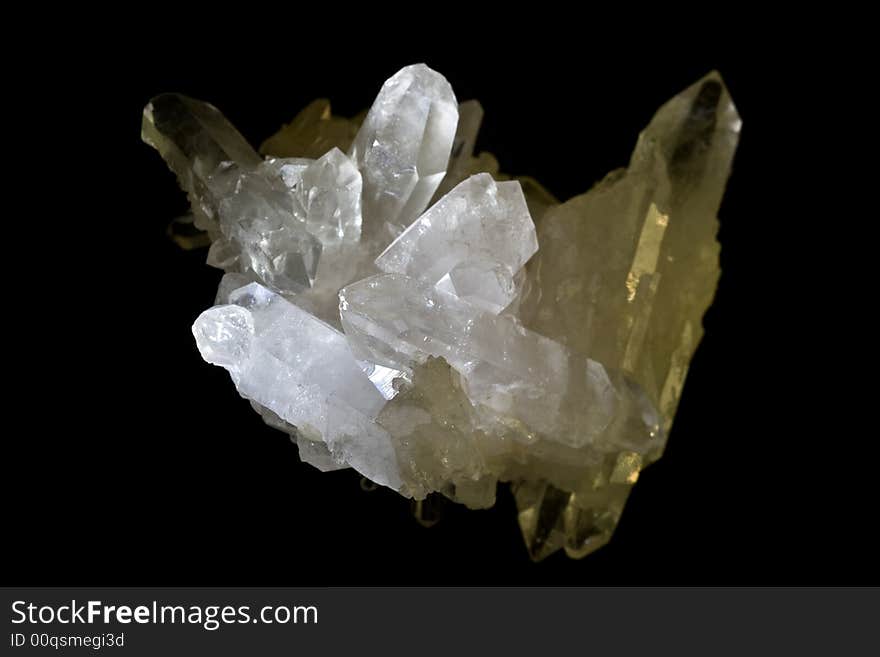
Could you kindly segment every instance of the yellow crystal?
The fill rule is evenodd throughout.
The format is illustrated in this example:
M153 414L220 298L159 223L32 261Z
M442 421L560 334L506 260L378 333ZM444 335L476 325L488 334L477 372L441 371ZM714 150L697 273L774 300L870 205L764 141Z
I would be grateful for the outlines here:
M358 130L360 120L340 118L332 116L330 102L326 99L317 99L304 108L292 121L262 143L259 153L268 156L318 159L334 147L347 152Z
M537 220L539 251L527 265L528 283L519 309L525 326L630 375L646 392L661 414L666 432L671 427L690 361L702 335L702 317L713 298L720 272L717 216L742 124L720 75L714 71L662 106L639 138L628 169L614 171L588 192L549 209ZM622 452L593 490L565 492L551 479L543 484L528 483L516 489L521 527L533 558L540 558L560 544L570 556L581 557L608 541L628 493L643 466L661 455L652 453L644 464L638 455Z

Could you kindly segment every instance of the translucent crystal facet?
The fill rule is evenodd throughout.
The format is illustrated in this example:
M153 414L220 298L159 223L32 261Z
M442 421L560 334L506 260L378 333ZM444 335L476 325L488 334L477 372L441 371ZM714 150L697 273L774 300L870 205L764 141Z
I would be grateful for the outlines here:
M324 247L333 247L344 242L355 243L359 241L362 221L361 208L362 177L353 161L336 147L316 160L301 158L270 158L263 163L264 169L280 179L292 195L293 212L304 223L307 231L318 239Z
M416 280L394 274L376 276L351 285L340 291L342 323L357 358L406 372L430 356L441 357L460 373L469 398L474 404L520 423L530 431L578 448L588 444L601 452L609 440L611 449L624 445L639 452L654 453L662 441L658 420L637 386L616 373L610 373L599 363L572 353L560 344L523 328L515 317L483 312L440 290L421 287Z
M352 355L344 335L257 282L231 292L228 304L210 308L200 315L192 329L204 360L228 369L241 394L273 412L281 419L297 428L299 434L309 440L324 443L339 461L344 461L378 483L396 488L400 487L395 459L387 434L373 420L386 401L364 373Z
M326 99L317 99L304 108L290 123L282 127L276 134L264 141L260 147L260 153L269 156L288 158L295 157L317 159L334 147L346 152L350 147L359 126L358 121L332 116L330 101Z
M702 334L701 319L713 296L719 275L716 215L729 172L742 123L717 73L712 73L665 104L640 136L628 169L610 175L592 190L548 211L541 221L538 236L540 250L528 267L532 286L521 307L525 325L615 367L633 372L662 412L667 427L671 424L689 362ZM585 258L584 253L602 253L602 257Z
M432 286L443 280L447 290L497 312L510 303L516 288L513 277L538 248L534 227L519 183L514 181L497 183L486 173L472 176L454 188L407 228L376 260L376 265L384 272L406 274Z
M351 156L356 161L364 179L363 210L366 224L374 224L377 230L385 229L391 237L398 235L424 210L445 175L458 120L458 106L451 86L443 76L422 64L404 67L384 84L358 132L351 149Z

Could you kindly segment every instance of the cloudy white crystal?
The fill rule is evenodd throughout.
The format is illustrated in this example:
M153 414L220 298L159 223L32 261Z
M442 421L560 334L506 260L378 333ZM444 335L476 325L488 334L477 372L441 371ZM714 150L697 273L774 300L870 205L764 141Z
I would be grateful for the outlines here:
M660 456L718 274L717 211L739 133L740 119L718 74L710 74L663 106L642 134L628 169L614 172L589 192L562 204L532 178L502 183L494 156L473 153L483 109L474 100L457 107L447 80L422 64L403 68L384 85L365 120L332 117L328 101L315 101L260 149L276 157L264 161L211 105L173 94L156 97L144 111L143 138L162 154L190 196L195 222L212 241L208 262L227 270L217 290L216 306L199 316L192 329L203 358L228 370L238 389L268 424L292 436L303 460L324 471L351 466L372 480L420 501L434 491L476 509L493 505L497 481L511 482L529 555L538 560L559 549L580 558L608 541L639 471Z
M189 195L196 225L209 232L214 240L208 262L229 270L252 272L267 284L278 290L300 290L312 286L322 244L308 232L301 219L296 216L294 200L279 176L262 165L262 159L218 110L209 104L177 94L163 94L154 98L145 108L142 126L143 139L158 150L175 173Z
M426 207L446 172L458 120L458 106L451 86L443 76L423 64L404 67L384 84L357 134L350 152L363 176L363 212L366 224L372 225L376 231L386 231L388 236L394 237L404 230Z
M410 371L429 356L440 357L461 373L467 394L473 404L483 406L503 417L516 419L533 431L578 449L589 444L600 450L619 449L624 442L632 450L648 453L656 449L662 440L658 419L636 384L627 381L621 374L607 371L601 364L573 353L560 344L524 328L514 316L476 312L473 306L438 289L422 287L417 280L398 274L382 274L350 285L340 291L342 323L356 357L394 369Z
M378 483L395 488L400 487L395 458L387 433L373 421L386 402L355 360L344 335L261 284L253 283L230 293L229 304L210 308L200 315L192 329L204 360L228 369L240 393L294 426L303 438L317 442L323 442L339 461L344 461Z

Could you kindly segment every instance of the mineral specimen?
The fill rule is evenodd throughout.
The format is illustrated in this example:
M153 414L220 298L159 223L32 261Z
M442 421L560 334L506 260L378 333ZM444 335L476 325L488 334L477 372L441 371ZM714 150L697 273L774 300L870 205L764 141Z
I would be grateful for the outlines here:
M716 217L740 131L740 120L720 77L713 72L663 106L640 137L628 168L613 172L590 191L561 204L532 178L507 180L490 154L473 152L484 110L475 100L458 104L448 81L425 65L404 68L386 82L364 120L331 117L328 101L316 101L261 146L262 159L213 106L168 93L153 99L144 111L143 138L161 153L190 197L194 225L211 244L208 262L225 270L214 305L199 316L192 329L204 360L227 369L240 394L249 399L266 423L291 435L303 460L324 471L347 467L418 502L436 492L475 509L494 505L498 481L511 483L529 555L538 560L560 549L579 558L608 542L641 469L661 456L691 357L702 334L701 318L712 298L719 273ZM192 248L200 239L191 227L178 241Z

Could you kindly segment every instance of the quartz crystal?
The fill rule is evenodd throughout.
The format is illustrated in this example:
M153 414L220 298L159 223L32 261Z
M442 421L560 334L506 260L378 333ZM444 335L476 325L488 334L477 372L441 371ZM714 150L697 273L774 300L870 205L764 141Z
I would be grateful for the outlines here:
M414 65L403 68L384 84L358 132L350 151L364 175L363 211L366 220L384 226L392 237L398 235L424 210L445 175L458 121L458 105L451 86L443 76L424 65Z
M474 303L499 312L513 300L516 291L513 277L537 249L535 229L519 183L515 181L496 183L488 173L474 175L452 189L406 229L375 261L381 271L401 273L418 279L428 285L441 284L450 291Z
M347 152L357 132L359 121L332 116L330 101L326 99L318 99L311 103L277 133L263 142L259 150L263 155L285 158L302 158L317 159L334 147Z
M335 147L314 161L300 158L280 158L267 160L266 165L280 177L284 184L293 194L295 214L305 225L306 230L317 238L323 246L335 246L345 242L359 242L362 218L361 207L362 177L356 166L342 151Z
M368 479L414 500L417 518L427 526L436 522L432 492L476 509L493 506L499 482L510 482L528 555L537 560L559 551L580 558L608 542L641 470L662 455L691 358L702 333L701 318L712 299L719 274L716 218L738 138L741 122L719 75L713 72L663 105L640 136L627 169L614 171L588 192L561 203L534 179L505 177L491 154L474 152L483 111L477 100L458 104L448 81L422 63L404 68L386 82L368 113L351 120L331 116L329 101L316 100L261 146L262 158L213 106L170 93L154 98L144 111L143 138L160 152L190 197L192 218L178 221L173 237L188 249L209 240L208 262L225 270L213 305L198 317L192 329L202 358L227 370L237 388L268 425L291 435L302 460L325 472L351 466Z
M145 109L142 131L144 140L158 150L189 194L197 225L217 238L212 247L216 263L222 267L250 271L276 289L300 290L309 287L314 279L321 247L320 241L306 229L302 220L296 216L291 196L281 178L263 166L261 158L225 118L211 105L176 94L164 94L153 99Z

